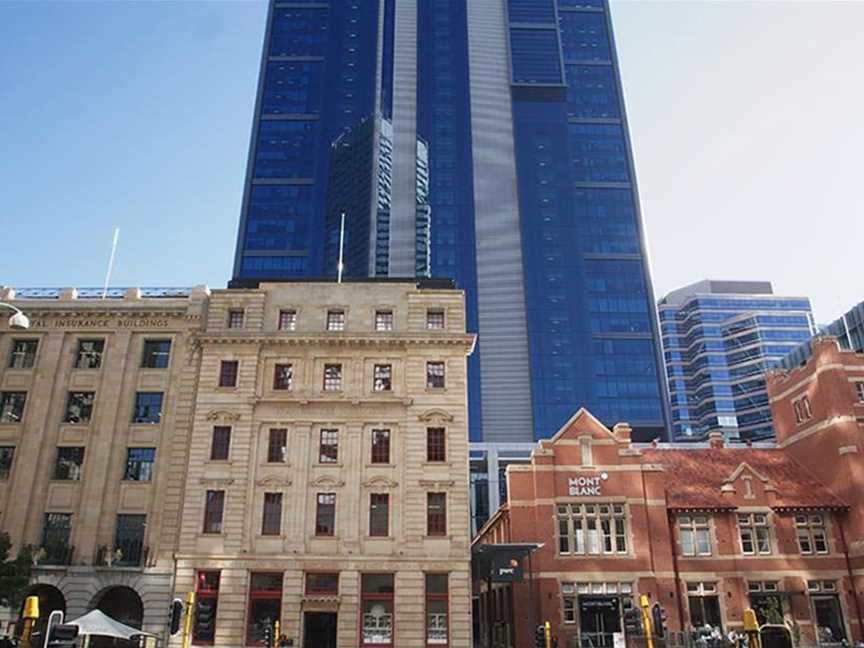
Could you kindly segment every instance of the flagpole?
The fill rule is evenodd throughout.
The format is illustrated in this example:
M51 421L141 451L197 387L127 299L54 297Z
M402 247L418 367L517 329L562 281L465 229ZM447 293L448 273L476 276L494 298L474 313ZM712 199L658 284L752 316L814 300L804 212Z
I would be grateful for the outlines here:
M343 211L341 214L340 230L339 245L339 253L337 271L337 283L342 283L343 263L344 232L345 230L345 214Z

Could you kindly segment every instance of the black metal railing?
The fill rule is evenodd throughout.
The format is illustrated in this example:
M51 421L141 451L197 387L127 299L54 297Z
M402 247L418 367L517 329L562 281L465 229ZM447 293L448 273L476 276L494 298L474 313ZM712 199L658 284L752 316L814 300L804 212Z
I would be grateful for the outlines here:
M105 545L99 546L95 552L93 565L103 567L138 567L147 565L149 556L149 547L145 545L140 541L131 540L123 543L115 547L109 547Z

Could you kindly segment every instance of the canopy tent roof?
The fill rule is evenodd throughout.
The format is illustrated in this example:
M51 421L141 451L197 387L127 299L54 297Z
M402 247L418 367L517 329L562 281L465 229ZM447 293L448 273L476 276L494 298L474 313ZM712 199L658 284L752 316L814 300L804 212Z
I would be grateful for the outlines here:
M97 609L89 612L75 619L66 621L65 624L78 626L80 635L93 635L120 638L127 640L134 636L140 635L155 636L151 634L130 626L124 624L110 617L101 611Z

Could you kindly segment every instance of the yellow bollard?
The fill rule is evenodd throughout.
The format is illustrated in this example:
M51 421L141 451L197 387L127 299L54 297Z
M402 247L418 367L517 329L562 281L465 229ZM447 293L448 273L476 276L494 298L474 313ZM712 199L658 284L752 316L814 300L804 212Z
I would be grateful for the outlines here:
M749 642L749 648L761 648L761 643L760 632L757 618L754 610L749 608L744 610L743 617L744 628L745 632L748 636Z
M642 611L644 631L647 643L647 648L654 648L653 637L653 631L652 620L650 612L650 603L647 595L644 594L640 596L640 607Z
M24 622L20 639L20 644L21 648L30 648L30 643L31 637L36 621L39 617L39 601L37 596L28 596L25 600L23 615Z
M193 619L196 601L196 595L194 591L191 591L187 594L182 637L182 648L190 648Z
M551 623L547 620L544 625L545 640L546 648L551 648Z

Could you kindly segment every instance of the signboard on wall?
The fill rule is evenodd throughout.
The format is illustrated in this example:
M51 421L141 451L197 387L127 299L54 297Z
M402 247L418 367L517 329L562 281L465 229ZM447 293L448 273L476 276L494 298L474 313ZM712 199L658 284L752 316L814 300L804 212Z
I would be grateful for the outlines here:
M580 476L569 479L569 496L601 496L603 484L608 478L608 473L602 472L598 475Z
M491 580L497 582L520 582L523 580L522 555L516 552L496 552L492 558L492 573Z

